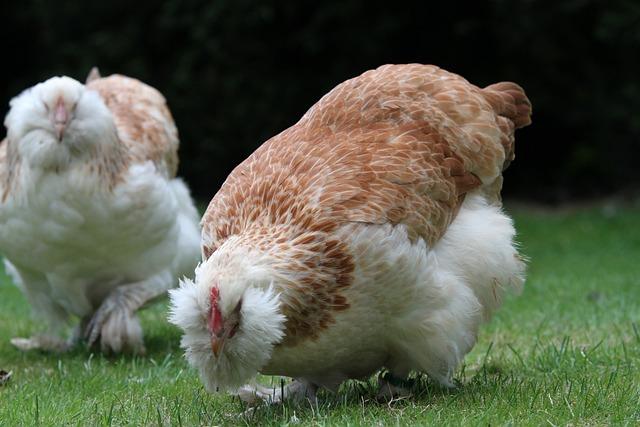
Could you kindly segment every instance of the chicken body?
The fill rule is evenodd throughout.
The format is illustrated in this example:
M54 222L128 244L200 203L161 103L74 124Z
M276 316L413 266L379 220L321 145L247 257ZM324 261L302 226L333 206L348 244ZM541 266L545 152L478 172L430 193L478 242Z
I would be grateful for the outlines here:
M493 308L497 306L505 289L519 290L524 280L524 266L513 244L514 230L510 219L496 207L488 205L482 196L472 195L466 199L455 219L441 240L432 249L421 240L412 243L403 227L354 224L345 226L336 233L353 255L355 267L353 283L341 293L350 306L334 316L334 321L314 339L307 339L294 346L275 346L270 362L260 371L266 374L302 378L309 382L334 390L346 379L363 379L385 366L395 377L404 378L412 371L424 372L445 385L451 385L451 375L464 356L475 344L478 327Z
M0 171L2 198L0 205L0 251L5 257L7 270L28 299L35 313L47 322L47 332L28 338L17 338L11 341L21 349L65 350L77 339L83 337L91 343L99 341L103 350L116 352L127 349L136 352L144 352L141 328L135 312L148 301L161 295L176 284L179 276L191 274L199 258L199 230L197 213L185 184L175 177L177 162L177 133L163 97L155 90L136 80L119 75L93 80L86 86L68 78L54 78L26 91L12 101L12 108L7 118L8 138L0 147ZM59 139L46 118L53 107L68 116ZM71 340L63 340L60 335L71 316L82 319Z
M521 288L525 268L513 242L515 232L511 220L501 211L499 194L503 169L513 157L514 128L529 124L530 103L517 84L502 83L481 89L437 67L414 64L384 66L343 83L326 95L295 125L270 140L233 171L203 216L203 253L206 260L196 272L196 280L172 291L173 308L171 319L186 331L182 343L208 389L234 389L249 381L257 372L295 377L310 388L321 386L334 389L347 378L364 378L384 366L400 378L415 370L427 373L444 384L450 384L452 373L475 342L478 326L499 306L505 290ZM258 388L248 388L249 392L271 400L277 397ZM241 396L247 397L247 388L240 388Z

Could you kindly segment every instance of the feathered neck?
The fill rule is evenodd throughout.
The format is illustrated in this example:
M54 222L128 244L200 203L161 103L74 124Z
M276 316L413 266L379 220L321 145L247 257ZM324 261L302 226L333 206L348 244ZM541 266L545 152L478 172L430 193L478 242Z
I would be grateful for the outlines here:
M215 250L211 258L216 259L232 247L236 247L235 253L245 255L238 258L239 270L257 269L264 272L272 281L280 297L281 310L287 319L285 327L287 333L281 345L294 345L309 338L313 339L324 329L334 321L336 313L347 309L351 306L343 291L353 283L355 266L351 249L344 243L353 231L349 226L337 230L327 227L323 221L316 223L309 221L304 226L291 223L284 225L265 225L255 220L237 234L227 238L221 246ZM215 241L211 239L212 233L208 232L205 224L203 234L204 246L216 247ZM223 223L217 227L225 227Z

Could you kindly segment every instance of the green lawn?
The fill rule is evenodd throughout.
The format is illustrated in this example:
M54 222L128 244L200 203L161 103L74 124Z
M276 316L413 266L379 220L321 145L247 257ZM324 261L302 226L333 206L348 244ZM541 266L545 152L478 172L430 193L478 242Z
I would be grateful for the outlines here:
M104 357L81 348L63 356L18 352L8 343L11 336L26 336L38 326L30 320L29 309L18 290L2 275L0 281L0 369L14 371L10 382L0 388L0 425L126 425L308 424L325 425L395 425L442 424L591 425L640 423L640 208L607 209L593 208L581 211L547 212L522 208L513 209L523 251L531 260L525 291L520 297L509 299L497 316L481 330L479 342L456 377L461 384L456 390L442 390L425 379L411 398L385 403L375 402L373 385L354 382L346 384L340 394L321 394L317 406L289 404L259 409L250 416L240 416L245 407L235 398L207 394L193 371L187 367L178 348L179 331L165 322L166 303L159 303L144 311L143 320L149 353L147 357Z

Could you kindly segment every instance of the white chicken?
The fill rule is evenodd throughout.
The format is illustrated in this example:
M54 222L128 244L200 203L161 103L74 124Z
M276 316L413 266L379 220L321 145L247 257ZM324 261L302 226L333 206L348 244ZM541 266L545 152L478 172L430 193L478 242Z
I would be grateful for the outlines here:
M479 325L499 306L506 290L522 288L525 266L515 247L512 220L501 210L500 195L503 168L513 159L514 130L530 123L531 106L522 89L514 83L500 83L481 89L454 74L430 65L385 65L339 85L320 100L295 125L266 142L232 172L210 204L202 220L202 247L205 261L196 269L195 281L186 280L170 293L172 304L170 320L184 330L182 346L209 391L231 390L250 402L256 397L273 402L289 397L313 397L318 386L335 390L345 379L366 377L383 367L400 379L415 371L424 372L444 384L451 384L452 373L475 342ZM287 388L270 390L251 383L257 373L296 378ZM381 388L391 388L391 382L381 377Z
M12 343L20 349L66 350L80 338L85 338L90 345L99 342L102 350L144 352L142 333L136 310L177 284L179 276L192 273L200 257L200 231L197 212L185 183L176 177L178 134L164 98L158 91L137 80L119 75L102 78L93 70L86 85L68 77L55 77L26 90L12 100L5 122L7 137L0 146L0 251L5 257L6 270L25 294L34 312L47 322L47 331L29 338L13 338ZM82 319L71 338L61 336L72 315Z

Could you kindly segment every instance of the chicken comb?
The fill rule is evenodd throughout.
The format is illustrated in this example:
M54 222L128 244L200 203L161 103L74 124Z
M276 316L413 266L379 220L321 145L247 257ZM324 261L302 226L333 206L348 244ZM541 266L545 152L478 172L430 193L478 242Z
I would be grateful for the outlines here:
M217 334L222 330L222 316L218 306L219 294L219 289L216 287L212 287L210 291L210 309L208 319L208 328L210 332Z

